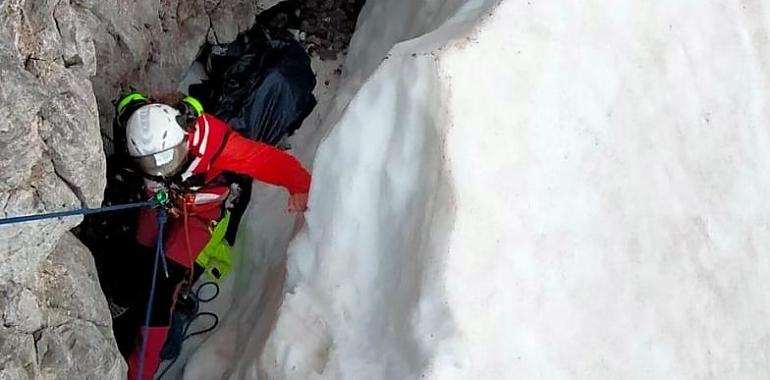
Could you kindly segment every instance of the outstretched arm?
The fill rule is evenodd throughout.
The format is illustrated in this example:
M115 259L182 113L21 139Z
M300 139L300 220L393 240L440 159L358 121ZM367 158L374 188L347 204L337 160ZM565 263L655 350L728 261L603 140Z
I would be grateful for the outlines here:
M296 202L297 195L304 195L305 200L310 187L311 176L296 158L270 145L246 139L235 132L231 132L221 152L212 164L213 167L249 176L257 180L286 188L291 195L295 196L290 199L290 207L292 201Z

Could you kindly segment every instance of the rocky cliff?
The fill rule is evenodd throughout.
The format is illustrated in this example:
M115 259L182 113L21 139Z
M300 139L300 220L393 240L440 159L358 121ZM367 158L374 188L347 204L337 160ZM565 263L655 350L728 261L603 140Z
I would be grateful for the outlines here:
M105 184L105 160L100 125L108 142L113 99L130 87L154 93L173 91L204 41L226 42L251 25L255 14L269 2L232 0L204 1L141 0L132 2L84 0L1 0L0 5L0 207L7 216L100 205ZM91 255L68 231L82 220L77 217L0 227L0 379L116 379L124 377L125 367L112 338L108 308L99 287Z

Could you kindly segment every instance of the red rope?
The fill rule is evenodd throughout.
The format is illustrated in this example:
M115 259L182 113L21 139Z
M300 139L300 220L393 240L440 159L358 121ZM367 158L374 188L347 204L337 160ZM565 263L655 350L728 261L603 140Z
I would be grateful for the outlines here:
M190 264L189 273L189 284L192 288L194 276L194 264L193 257L190 240L188 220L188 216L187 203L188 199L183 199L183 217L184 229L186 244L188 260Z

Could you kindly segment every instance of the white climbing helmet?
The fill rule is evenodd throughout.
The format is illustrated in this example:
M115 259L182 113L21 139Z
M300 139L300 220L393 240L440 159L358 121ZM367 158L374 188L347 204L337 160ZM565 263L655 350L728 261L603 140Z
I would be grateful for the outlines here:
M146 173L153 176L169 176L174 174L179 170L186 160L188 151L185 132L177 120L180 113L176 108L163 104L151 104L140 107L132 114L127 123L126 130L126 141L129 153Z

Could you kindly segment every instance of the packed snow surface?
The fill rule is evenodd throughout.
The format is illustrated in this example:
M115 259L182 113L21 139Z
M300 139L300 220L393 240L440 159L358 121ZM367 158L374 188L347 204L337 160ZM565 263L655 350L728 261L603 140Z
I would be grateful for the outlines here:
M194 354L186 369L186 379L607 379L770 379L770 259L766 253L770 243L770 139L768 97L770 86L769 9L756 1L715 1L637 2L369 0L362 13L335 97L324 97L296 140L297 154L313 166L314 180L306 223L289 244L293 222L285 213L285 194L275 189L258 188L241 239L242 263L225 297L233 304L219 329Z

